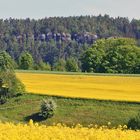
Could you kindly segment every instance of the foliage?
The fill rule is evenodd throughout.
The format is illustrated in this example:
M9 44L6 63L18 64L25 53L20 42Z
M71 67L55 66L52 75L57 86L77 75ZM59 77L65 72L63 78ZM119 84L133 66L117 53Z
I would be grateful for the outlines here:
M126 38L117 38L115 39L103 39L99 40L94 44L92 48L88 49L83 55L81 59L82 65L82 71L92 72L113 73L140 73L139 65L140 59L140 49L139 47L134 44L136 44L135 40Z
M29 18L25 19L12 19L12 18L4 20L0 20L0 29L1 33L0 44L0 50L6 50L10 55L15 62L19 64L19 58L23 52L27 52L31 54L34 60L35 69L42 69L39 63L42 61L50 64L52 68L55 68L58 61L62 59L65 61L72 57L77 61L79 66L80 61L80 57L85 50L86 50L99 39L105 38L124 37L140 39L140 31L139 33L140 25L140 20L132 19L134 20L130 21L126 18L119 17L117 18L113 18L106 15L102 16L100 15L98 16L94 16L60 17L46 18L38 20L30 19ZM105 70L97 68L97 70L93 68L86 71L105 71ZM138 63L135 70L135 74L139 72L139 63ZM120 41L121 45L126 45L126 42ZM107 71L113 71L107 68L106 72ZM132 43L127 43L130 45ZM99 61L100 64L100 58Z
M21 69L28 70L33 68L33 60L32 55L27 52L23 52L20 57L19 60L19 68Z
M7 101L7 97L3 96L0 96L0 105L5 104Z
M65 68L66 66L66 71L73 72L78 72L79 68L78 69L78 64L74 58L70 58L66 60L66 64Z
M16 76L14 72L14 61L13 63L11 56L10 58L9 54L3 51L1 52L0 53L0 78L2 81L2 86L0 87L1 89L1 97L2 101L5 97L10 97L15 95L23 93L25 91L25 87L24 86L21 82ZM7 94L6 92L3 98L2 96L2 92L4 88L7 88L8 92L7 90Z
M78 72L81 67L81 61L82 59L82 71L93 72L118 73L140 73L139 47L136 49L128 49L128 47L122 48L125 46L135 46L139 45L140 33L139 31L140 27L140 20L134 20L130 21L126 18L113 18L106 15L102 16L100 15L98 16L90 16L68 17L62 17L46 18L38 20L24 19L12 19L0 20L0 29L1 33L0 44L0 50L5 50L9 53L12 58L18 65L17 67L21 69L51 70L64 71L74 71L68 68L64 67L67 60L73 58L78 65ZM88 53L93 50L95 55L91 55L92 58L86 61ZM92 44L94 46L87 54L83 54L87 49L91 48ZM121 48L123 53L127 52L125 56L122 57ZM124 67L120 64L123 58ZM22 58L23 64L20 64L21 56ZM132 50L132 54L129 52L129 56L127 51L130 51ZM83 55L83 59L79 58ZM24 57L21 55L26 54ZM124 39L123 37L129 37ZM137 38L137 41L133 40ZM73 70L77 72L77 69ZM117 46L122 46L120 48ZM132 65L130 64L132 60ZM26 58L29 57L29 59Z
M3 79L4 86L5 84L8 89L8 95L6 96L10 97L14 96L18 94L21 94L25 92L25 87L21 81L16 77L15 73L7 72L0 72L0 78Z
M140 129L140 112L133 118L132 118L129 120L127 126L128 124L128 128L135 130L136 130Z
M102 63L104 55L104 51L102 49L98 48L91 48L87 50L83 55L81 59L82 65L82 71L87 72L102 72Z
M66 67L65 69L66 65L66 63L64 59L62 59L58 60L54 65L54 68L53 69L57 71L66 71Z
M44 99L41 104L41 109L40 116L41 116L45 119L47 119L53 117L56 107L56 103L51 99L45 99L47 100Z
M51 67L49 63L46 63L42 61L40 63L35 65L34 68L36 70L42 70L45 71L43 70L47 71L51 71Z
M0 51L0 71L13 71L14 67L14 62L9 54L4 51Z

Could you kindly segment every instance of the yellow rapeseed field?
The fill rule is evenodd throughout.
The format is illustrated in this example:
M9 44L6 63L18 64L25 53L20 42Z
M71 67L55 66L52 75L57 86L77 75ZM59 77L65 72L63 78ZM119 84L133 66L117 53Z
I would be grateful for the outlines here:
M31 73L16 73L16 74L22 81L25 85L28 92L44 94L49 95L56 95L70 97L95 98L98 99L124 100L129 101L140 101L140 77L133 77L113 76L97 76L77 75L69 75L51 74Z
M127 130L123 127L122 127L115 129L109 129L105 127L96 128L96 127L89 128L87 127L83 127L79 125L76 126L71 128L66 126L63 126L60 124L54 126L38 125L37 123L35 124L31 121L30 120L29 124L21 124L5 123L0 123L0 140L140 140L140 131L137 131Z

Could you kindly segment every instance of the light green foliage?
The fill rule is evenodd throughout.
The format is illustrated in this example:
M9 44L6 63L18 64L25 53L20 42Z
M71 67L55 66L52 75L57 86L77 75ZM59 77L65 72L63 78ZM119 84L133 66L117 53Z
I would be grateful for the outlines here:
M14 73L7 71L8 72L3 71L1 72L0 73L0 78L4 80L3 81L4 85L8 88L8 97L10 97L14 96L18 94L23 94L21 93L25 92L25 88L23 84L21 82L16 76L15 73Z
M65 66L66 68L66 63L64 59L62 59L58 60L54 65L54 68L53 69L57 71L66 71Z
M40 63L35 65L34 68L36 70L42 70L45 71L43 70L47 71L51 71L51 67L49 63L46 63L42 61Z
M93 72L113 73L140 73L140 48L136 46L136 41L132 39L126 38L115 38L111 39L103 39L99 40L94 44L92 48L88 49L83 55L81 59L82 63L82 71Z
M34 62L32 56L32 55L27 52L23 52L19 58L19 65L20 69L28 70L33 68L33 64Z
M41 66L41 70L44 70L51 71L51 65L48 63L43 63L45 62L41 63L40 68Z
M102 65L102 61L104 56L104 50L103 50L100 48L91 48L87 50L83 55L81 60L82 62L82 70L88 72L99 72L99 71L101 72Z
M14 67L14 62L10 56L9 54L4 51L0 51L0 71L13 71Z
M54 112L56 108L56 103L51 99L45 99L47 100L43 100L41 104L41 109L40 116L41 116L45 119L51 118L54 114Z
M135 67L137 64L137 62L140 58L137 54L138 51L140 55L140 49L137 47L133 45L134 46L126 45L123 46L117 46L116 48L114 47L110 47L110 49L107 53L105 58L106 62L104 64L105 71L110 72L110 70L114 73L136 73L135 71Z
M66 71L73 72L78 72L78 69L79 71L78 65L75 59L73 58L69 58L68 60L67 58L66 65Z
M10 56L9 55L9 54L3 51L1 52L0 53L0 78L3 82L3 86L7 88L8 90L6 95L5 96L9 97L14 96L18 94L20 94L24 92L25 91L25 87L24 86L16 76L14 72L14 63Z

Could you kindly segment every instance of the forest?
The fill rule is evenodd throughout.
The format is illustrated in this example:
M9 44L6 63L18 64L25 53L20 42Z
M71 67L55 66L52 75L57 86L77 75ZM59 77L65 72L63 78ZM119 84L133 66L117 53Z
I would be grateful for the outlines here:
M75 71L92 72L115 73L140 73L139 67L140 63L139 61L140 57L139 41L140 37L140 20L133 19L131 21L127 18L120 17L114 18L108 16L108 15L88 16L66 17L53 17L35 20L36 19L13 19L11 18L3 20L2 18L0 21L0 49L7 52L11 56L14 61L16 69L29 69L44 70L67 71ZM105 42L106 49L103 47L100 48L104 50L99 51L99 57L101 56L102 60L96 59L91 61L95 64L91 64L85 68L85 60L88 60L90 57L86 54L89 49L92 49L92 55L96 54L97 52L94 47L96 43L101 41ZM113 48L113 44L109 49L107 44L108 40L115 40L115 42L122 40L129 41L125 44L119 44L118 47ZM121 50L124 50L126 61L122 63L123 58L118 58L118 55L114 56L116 60L112 59L111 55L111 51L123 55ZM102 63L106 56L106 62ZM124 64L123 66L119 66L119 64ZM84 58L87 55L88 59ZM89 60L86 64L90 63ZM102 51L105 53L100 53Z

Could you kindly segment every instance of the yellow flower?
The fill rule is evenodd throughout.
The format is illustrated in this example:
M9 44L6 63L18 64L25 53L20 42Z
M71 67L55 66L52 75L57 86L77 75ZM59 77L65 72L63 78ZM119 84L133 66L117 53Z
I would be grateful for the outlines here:
M98 126L95 128L91 127L93 128L84 127L79 124L75 127L71 128L64 125L58 124L54 126L38 125L37 123L33 123L33 120L30 120L28 124L21 124L5 123L1 123L0 121L0 140L140 140L140 131L136 131L124 129L111 129L104 127L97 128ZM123 127L124 128L126 128L126 126L123 126ZM121 126L119 127L123 128Z
M16 74L19 78L25 85L28 92L36 94L46 94L62 96L71 97L93 98L100 99L122 100L131 101L140 101L140 94L136 94L140 92L140 86L136 83L140 83L140 77L136 77L106 76L100 76L74 75L70 75L50 74L30 73L16 73ZM117 92L116 94L116 90L117 88Z
M111 122L108 122L108 125L111 125Z
M124 125L123 128L126 129L127 129L127 125Z
M33 120L31 118L29 121L29 125L32 126L33 126Z

